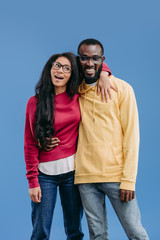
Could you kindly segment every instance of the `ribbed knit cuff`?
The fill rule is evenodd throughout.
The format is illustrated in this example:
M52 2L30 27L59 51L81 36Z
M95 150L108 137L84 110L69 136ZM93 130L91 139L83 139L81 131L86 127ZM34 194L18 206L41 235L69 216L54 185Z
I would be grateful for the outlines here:
M120 185L120 189L123 189L128 190L135 191L135 183L127 181L122 181Z
M29 188L33 188L41 186L39 184L38 177L34 178L30 178L28 181L29 184Z

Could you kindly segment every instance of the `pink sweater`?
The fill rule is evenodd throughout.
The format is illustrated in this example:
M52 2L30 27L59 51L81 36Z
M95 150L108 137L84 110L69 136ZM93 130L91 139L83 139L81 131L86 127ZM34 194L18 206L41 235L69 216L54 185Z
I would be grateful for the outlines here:
M102 67L102 71L110 72L109 73L109 75L112 75L111 71L108 66L104 61L103 63Z
M76 151L77 143L78 129L80 118L80 112L78 98L79 95L77 93L71 100L68 96L66 92L64 92L55 96L55 111L54 109L55 119L54 126L57 133L56 136L60 141L59 145L51 151L47 152L43 150L39 150L37 146L37 142L34 136L35 116L37 101L37 97L31 97L27 103L26 114L25 127L24 148L25 158L27 174L26 175L29 182L29 187L31 188L39 186L38 179L38 166L39 162L46 162L56 160L67 157L73 155Z

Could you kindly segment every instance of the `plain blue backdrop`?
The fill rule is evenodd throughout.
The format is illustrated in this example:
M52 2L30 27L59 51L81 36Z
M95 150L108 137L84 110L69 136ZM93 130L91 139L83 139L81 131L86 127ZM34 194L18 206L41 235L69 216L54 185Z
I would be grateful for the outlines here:
M58 52L69 51L76 53L77 47L80 41L86 38L91 37L98 39L104 44L106 61L115 76L125 80L133 86L137 100L140 121L141 139L136 193L141 211L143 224L147 230L151 240L158 240L160 233L158 224L160 211L159 204L160 195L159 190L159 173L160 165L159 161L160 137L160 111L159 103L160 81L159 77L160 61L160 16L159 12L160 6L159 1L139 0L132 1L126 0L117 1L99 0L84 0L78 1L74 0L62 1L46 0L11 1L6 0L0 3L0 100L0 109L1 113L0 122L0 145L1 149L0 162L0 238L6 240L29 240L31 232L30 201L28 193L28 184L25 175L26 174L23 149L24 140L24 122L26 103L30 96L34 95L34 87L40 76L43 66L51 55ZM110 204L107 199L110 240L126 240L127 238ZM62 214L59 197L58 197L52 226L51 239L58 240L65 239ZM89 239L85 215L82 222L85 235L85 240Z

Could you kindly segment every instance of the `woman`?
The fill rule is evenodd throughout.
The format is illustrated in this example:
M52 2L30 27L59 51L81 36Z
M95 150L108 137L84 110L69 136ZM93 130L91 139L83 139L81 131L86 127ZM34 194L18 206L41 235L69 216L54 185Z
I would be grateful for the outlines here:
M68 240L73 239L78 240L83 239L83 235L81 227L81 220L83 212L80 198L77 186L74 185L74 155L76 150L78 131L78 127L80 119L80 114L77 91L79 84L79 74L75 56L71 53L63 53L54 55L49 59L44 67L41 77L36 87L35 91L36 95L30 98L27 104L26 112L25 131L25 141L24 148L27 173L27 177L29 184L29 192L32 202L32 220L33 228L31 240L35 240L39 239L44 240L49 239L50 232L53 214L56 202L57 188L59 186L60 195L63 212L65 230ZM54 148L50 151L45 151L46 142L53 136L52 141Z

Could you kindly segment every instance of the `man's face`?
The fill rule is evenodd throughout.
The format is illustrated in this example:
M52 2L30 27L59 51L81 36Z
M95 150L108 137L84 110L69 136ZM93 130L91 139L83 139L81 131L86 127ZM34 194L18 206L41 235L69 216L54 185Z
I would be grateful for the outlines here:
M81 70L83 78L85 78L86 83L92 83L96 81L99 77L100 73L102 69L102 65L104 58L104 56L102 56L102 50L100 46L98 45L85 45L85 44L81 46L79 50L80 60Z

